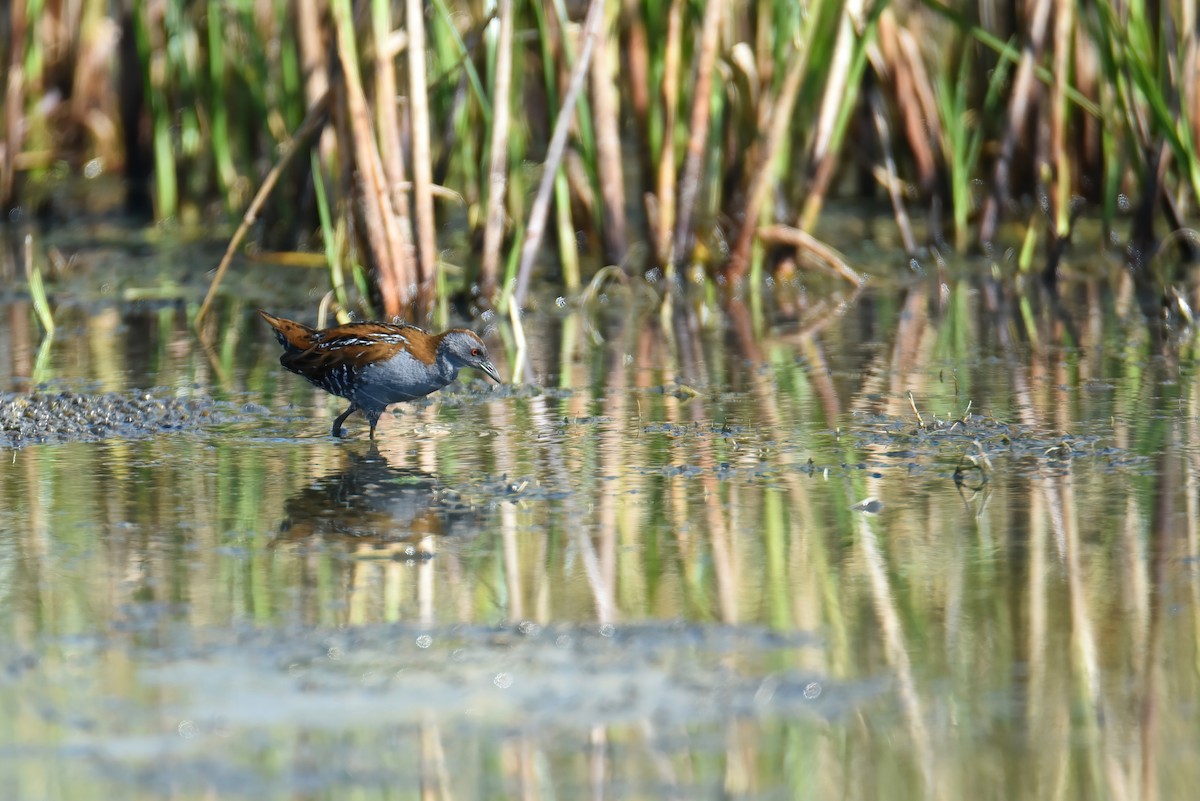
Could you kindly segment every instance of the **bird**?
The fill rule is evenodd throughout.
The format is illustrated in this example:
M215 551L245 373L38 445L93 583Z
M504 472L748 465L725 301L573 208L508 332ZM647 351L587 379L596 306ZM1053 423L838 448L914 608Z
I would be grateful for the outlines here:
M331 435L339 438L343 436L342 424L354 411L361 411L368 422L372 440L379 418L388 405L417 399L443 388L455 380L461 367L476 368L498 383L503 383L484 343L476 333L465 329L453 329L434 334L412 325L377 322L356 322L319 330L295 321L275 316L259 308L259 313L272 328L284 351L280 358L282 366L328 392L350 401L350 406L334 420Z

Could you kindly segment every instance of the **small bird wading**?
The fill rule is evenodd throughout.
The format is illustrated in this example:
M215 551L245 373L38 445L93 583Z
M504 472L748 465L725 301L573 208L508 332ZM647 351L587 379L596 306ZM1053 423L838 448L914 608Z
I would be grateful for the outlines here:
M374 322L353 323L320 330L258 310L260 315L270 324L284 350L279 360L284 367L330 393L350 401L350 406L334 421L331 434L337 438L343 435L342 424L354 411L361 411L368 422L372 440L379 418L388 405L413 400L437 391L455 380L461 367L473 367L499 383L501 379L480 337L468 329L452 329L435 335L411 325Z

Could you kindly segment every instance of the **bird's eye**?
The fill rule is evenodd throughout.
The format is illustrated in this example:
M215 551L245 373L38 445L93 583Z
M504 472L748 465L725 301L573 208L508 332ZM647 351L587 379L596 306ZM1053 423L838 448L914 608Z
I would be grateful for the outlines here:
M473 348L471 351L471 355L474 357L478 357L482 354L478 348Z

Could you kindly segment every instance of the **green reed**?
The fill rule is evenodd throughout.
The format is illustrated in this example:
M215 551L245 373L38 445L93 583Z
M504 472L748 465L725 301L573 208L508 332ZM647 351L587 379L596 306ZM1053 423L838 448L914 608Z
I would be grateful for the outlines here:
M957 71L952 69L952 60L947 62L936 93L942 137L942 150L946 154L956 246L960 251L967 248L970 236L969 219L976 206L972 191L972 180L978 173L979 160L986 133L983 127L988 121L1000 98L1000 91L1009 75L1008 62L1002 59L992 71L981 114L971 110L971 87L972 65L976 63L973 46L968 46L959 54Z
M40 266L34 255L33 238L27 234L24 240L24 265L31 301L36 316L47 338L52 338L55 330L55 323L51 310Z
M1157 30L1148 18L1144 2L1134 2L1121 17L1109 4L1098 4L1089 30L1098 49L1106 85L1115 88L1115 99L1120 116L1120 140L1128 153L1146 154L1157 140L1166 142L1175 158L1172 172L1191 191L1193 198L1200 196L1200 162L1188 114L1179 106L1195 88L1180 71L1189 51L1197 47L1195 32L1180 31L1174 9L1161 15ZM1177 50L1170 49L1166 44L1178 40Z
M1129 235L1120 193L1154 220L1142 249L1184 223L1200 201L1195 82L1188 81L1200 44L1190 4L1100 3L1051 11L1048 31L1033 31L1030 13L1005 29L990 1L844 4L836 0L676 3L610 4L599 44L603 57L574 113L566 153L553 178L553 222L534 274L575 293L607 262L639 269L693 265L760 288L771 265L791 262L795 245L756 238L760 223L819 232L828 200L901 201L919 209L945 208L957 250L1020 244L1022 232L976 220L973 191L998 200L1047 196L1053 221L1051 243L1070 238L1075 197L1091 199L1118 240ZM578 52L583 15L568 4L515 2L509 127L499 142L490 141L496 102L497 20L487 4L436 0L424 16L424 35L399 47L414 8L394 0L374 0L367 15L350 15L335 1L349 64L296 35L301 15L291 4L270 0L176 4L134 3L125 41L133 43L137 73L118 73L118 48L106 56L109 81L64 81L104 18L120 29L116 12L92 1L65 9L59 26L44 23L44 0L18 0L26 22L19 42L0 43L0 62L21 62L9 94L21 119L5 126L17 176L12 203L46 195L37 185L52 180L45 166L62 161L76 171L98 153L133 165L145 153L155 218L211 223L215 204L236 219L306 114L319 101L308 84L315 72L337 91L322 149L325 201L298 169L262 211L259 246L281 250L344 231L334 250L369 269L366 293L331 286L343 307L378 301L392 314L470 289L479 270L442 276L439 255L450 243L483 239L492 148L504 150L506 219L487 245L495 255L519 249L537 176ZM1026 129L1044 125L1051 135L1003 155L1001 146L1013 108L1030 109ZM871 103L882 110L895 172L881 179L880 132L857 122ZM799 54L807 66L789 91L790 112L766 141L789 65ZM697 75L705 19L716 33L713 74ZM345 84L356 73L371 120L351 115ZM335 19L321 3L310 41L331 42ZM503 293L496 255L479 283L491 301ZM1019 204L998 203L1000 222L1026 221ZM48 99L59 97L93 116L61 114ZM98 132L124 130L134 155ZM1164 149L1162 176L1144 166ZM937 132L912 121L937 116ZM428 75L422 87L413 83L420 64ZM464 198L465 215L444 197Z
M212 127L211 140L217 176L222 190L227 198L237 179L231 151L227 98L224 77L226 66L224 52L221 9L223 4L218 0L210 0L208 7L208 36L210 76L213 103L211 123Z
M311 154L310 166L321 227L322 236L329 272L331 288L340 307L345 309L350 307L346 291L342 255L337 246L340 239L335 230L319 159L315 151Z

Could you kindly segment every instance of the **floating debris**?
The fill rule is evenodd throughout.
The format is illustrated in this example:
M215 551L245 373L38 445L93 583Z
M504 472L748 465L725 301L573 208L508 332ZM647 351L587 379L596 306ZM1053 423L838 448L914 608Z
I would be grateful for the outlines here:
M183 430L200 423L224 422L235 417L230 408L207 397L182 398L161 393L138 391L123 393L64 393L0 394L0 446L18 448L32 444L71 441L93 441L117 437L140 437L162 432Z

